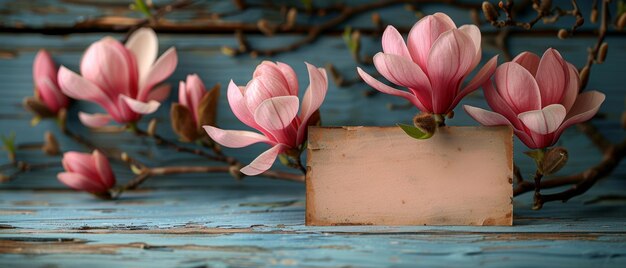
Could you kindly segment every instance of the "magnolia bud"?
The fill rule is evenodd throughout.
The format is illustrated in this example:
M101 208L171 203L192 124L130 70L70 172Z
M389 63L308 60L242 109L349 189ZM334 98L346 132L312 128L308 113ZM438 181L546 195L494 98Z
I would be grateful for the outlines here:
M435 120L432 115L433 114L425 113L421 113L417 115L413 118L413 120L414 126L420 130L421 132L430 134L432 135L435 131L437 127L437 124Z
M557 37L560 39L565 39L569 36L569 32L565 29L560 29L558 32Z
M244 167L240 164L234 164L236 165L231 165L229 168L229 173L238 181L243 179L246 175L244 174L239 170Z
M568 159L568 152L565 148L561 147L556 147L551 149L546 152L541 163L541 170L544 175L549 175L557 172L567 163Z
M603 42L599 48L598 55L596 61L596 62L600 64L604 62L606 58L608 50L608 43L604 42Z
M618 30L622 30L626 25L626 12L625 12L621 14L616 23L616 26Z
M482 4L482 10L484 15L487 20L488 21L492 22L496 21L499 15L494 5L487 1L484 1Z
M44 144L42 147L43 152L49 155L56 155L60 153L60 150L59 145L55 137L50 131L46 131L44 135Z
M148 135L152 137L153 136L155 135L156 131L157 124L157 120L154 118L152 119L151 119L148 125L147 132Z

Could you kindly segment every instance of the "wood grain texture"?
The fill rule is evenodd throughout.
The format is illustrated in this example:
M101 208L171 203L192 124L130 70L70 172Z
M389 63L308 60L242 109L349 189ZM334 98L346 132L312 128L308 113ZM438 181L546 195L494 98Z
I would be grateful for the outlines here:
M432 138L421 140L412 139L398 127L372 127L354 126L350 127L310 127L307 150L306 209L306 225L511 225L513 221L512 192L513 174L512 129L508 127L440 127Z
M126 193L119 201L94 200L90 195L71 191L54 178L60 168L31 172L10 183L0 184L0 267L267 267L271 266L336 267L350 266L357 267L511 267L534 266L559 267L626 267L626 203L624 198L626 165L621 164L614 173L584 195L563 204L550 203L540 211L531 211L531 195L523 195L514 199L514 226L341 226L315 227L305 226L305 185L250 178L237 182L227 174L191 174L153 178L137 190ZM107 35L122 36L97 29L90 33L39 34L55 27L69 28L84 19L110 16L139 17L137 13L127 11L128 1L79 0L45 1L1 0L0 21L8 28L31 27L29 31L19 34L10 31L0 33L0 134L18 133L17 143L41 143L45 130L54 130L63 150L87 150L59 133L54 122L45 121L35 127L30 126L31 115L21 107L22 98L32 95L31 64L39 48L49 49L56 62L77 71L81 55L89 44ZM282 61L295 67L302 90L308 83L304 61L320 66L331 62L348 78L356 77L355 64L339 34L346 25L371 29L371 13L364 13L337 27L334 33L296 51L270 58L228 57L220 53L221 45L236 46L236 39L230 34L201 32L186 34L159 33L161 52L175 44L179 53L179 66L168 82L174 86L189 73L198 73L207 85L221 83L223 87L231 80L245 84L260 60ZM366 99L361 93L370 87L359 83L342 89L331 83L321 111L324 125L393 125L398 122L409 123L416 110L390 110L385 107L390 103L403 104L402 99L381 95ZM618 141L626 136L618 121L624 108L623 65L626 60L625 36L611 29L609 59L593 68L589 87L606 93L608 97L594 123L612 140ZM103 147L119 147L150 165L207 165L203 159L175 154L147 139L139 139L126 132L110 134L89 132L75 118L78 111L100 111L98 107L80 101L71 108L69 126L84 135L88 135ZM549 46L557 48L566 59L579 66L586 60L586 48L596 40L585 35L576 39L558 40L552 35L534 36L529 32L510 39L510 50L515 54L525 50L541 53ZM579 172L600 159L601 155L588 140L573 128L564 133L559 144L570 149L570 162L558 175ZM172 23L207 22L206 15L212 11L226 12L234 9L230 0L199 1L201 6L167 16ZM416 20L415 15L399 5L378 11L384 22L406 29ZM467 11L442 4L418 5L423 13L446 11L459 24L471 23ZM248 40L258 47L273 47L299 39L301 34L278 35L271 38L251 33ZM230 129L246 129L231 112L222 93L218 115L219 126ZM157 113L147 116L141 127L152 117L159 121L158 132L173 139L166 108L176 97L176 86L172 96ZM252 9L226 19L254 22L263 15L280 22L280 10ZM533 173L533 162L521 153L527 149L515 139L515 161L527 177ZM247 163L268 147L256 145L246 149L224 150ZM18 158L34 162L60 161L59 156L46 156L36 149L18 152ZM381 50L379 36L363 35L362 53L372 55ZM459 107L449 124L459 126L477 125ZM492 36L483 37L483 62L497 53ZM459 104L488 107L478 90ZM129 180L133 173L117 163L114 170L120 183ZM317 23L317 17L300 14L297 23L305 25ZM540 27L556 31L571 24L567 22ZM586 11L592 1L579 1ZM7 163L6 154L0 154L0 163ZM370 66L361 66L371 73L376 71ZM481 30L494 32L488 25Z

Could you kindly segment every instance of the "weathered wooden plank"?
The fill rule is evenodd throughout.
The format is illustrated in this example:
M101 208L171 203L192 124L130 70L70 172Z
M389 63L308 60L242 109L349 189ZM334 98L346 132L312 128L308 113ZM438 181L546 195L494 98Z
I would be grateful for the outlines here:
M510 127L439 127L432 138L420 140L410 137L399 127L376 127L351 126L347 127L310 127L307 147L306 210L306 225L511 225L513 221L512 192L513 179L512 144L513 132Z

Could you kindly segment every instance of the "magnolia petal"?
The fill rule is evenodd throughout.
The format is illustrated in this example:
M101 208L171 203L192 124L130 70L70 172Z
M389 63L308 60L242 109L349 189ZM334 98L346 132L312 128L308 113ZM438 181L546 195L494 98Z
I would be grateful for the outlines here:
M512 62L508 62L501 65L496 69L495 78L496 87L500 95L508 104L516 114L528 111L537 110L541 109L541 95L537 83L531 73L519 64Z
M95 169L95 165L92 154L88 153L83 153L71 151L64 154L62 161L64 167L66 171L81 174L91 179L97 179L99 175Z
M526 133L518 129L504 116L498 113L493 112L472 106L464 105L464 109L473 119L486 126L493 126L508 125L512 126L515 133L521 141L529 147L535 148L535 143L531 137Z
M82 112L78 113L79 120L80 120L82 124L89 127L96 128L105 126L111 122L112 118L110 115L100 113L90 114Z
M146 98L148 93L152 87L161 82L171 75L176 68L178 61L176 49L173 47L171 47L157 59L155 63L151 67L148 73L139 83L139 91L137 99L142 100Z
M295 96L280 96L265 100L260 104L255 111L254 116L255 121L262 127L267 130L282 130L289 126L298 113L299 99Z
M118 41L110 37L106 37L89 46L85 52L81 61L80 66L81 73L84 78L97 85L113 100L118 94L124 94L134 96L137 92L137 88L138 76L135 58L129 50Z
M95 165L96 170L99 175L101 181L105 187L110 188L114 187L116 182L115 177L108 160L100 151L94 150L92 154Z
M276 62L277 65L283 74L289 86L289 90L291 95L298 96L298 80L295 72L292 67L284 63L280 62Z
M426 109L426 107L418 100L416 96L406 91L399 90L391 87L377 80L368 74L359 67L357 67L357 71L361 78L369 85L375 89L383 93L400 97L407 99L409 101L420 110L424 112L431 112L431 109Z
M540 61L535 77L541 93L541 103L543 107L561 102L567 82L569 82L569 70L567 65L559 53L555 49L549 48L543 55Z
M249 176L254 176L264 172L269 169L270 169L278 155L288 147L281 144L277 144L270 149L266 151L261 154L256 158L248 165L242 168L240 171L245 174Z
M466 75L470 73L478 64L480 61L482 55L481 44L481 33L478 27L477 26L472 24L467 24L469 25L464 25L458 28L461 32L465 33L473 42L476 53L475 52L474 59L470 67L466 73Z
M565 118L566 114L566 110L562 105L558 104L554 104L547 106L540 110L527 111L518 115L518 118L523 122L525 126L533 132L543 135L547 134L552 133L557 130Z
M182 105L188 107L190 104L190 100L189 102L188 97L186 85L185 81L181 81L183 80L179 81L178 100L178 102Z
M37 86L37 91L41 100L45 103L48 109L55 113L61 108L67 106L69 101L65 95L63 95L57 85L53 83L51 79L47 78L40 78L39 82Z
M531 52L526 51L521 53L512 60L512 61L517 63L526 69L530 72L532 76L536 76L537 70L539 65L540 59L537 55Z
M72 98L94 102L102 106L110 112L115 109L114 105L110 98L97 86L88 80L71 71L63 66L61 66L58 75L59 86L61 87L61 91L66 95Z
M428 59L428 75L432 87L433 113L444 114L448 112L449 107L454 100L460 83L473 63L475 56L475 48L472 40L464 33L456 29L443 33L433 44Z
M579 92L580 82L579 75L578 71L575 66L570 63L567 63L568 67L569 75L568 74L569 80L565 88L565 92L563 94L563 98L561 102L568 112L568 114L575 102Z
M188 99L190 102L190 111L196 111L199 105L199 103L202 98L207 91L203 82L197 74L187 75L187 81L186 85L187 89Z
M430 95L431 87L428 77L418 65L413 62L398 55L382 53L378 52L373 58L374 63L378 71L388 80L398 85L411 88L427 95Z
M257 143L262 142L267 143L272 145L275 143L270 140L265 136L258 133L253 132L249 131L231 130L223 130L216 127L210 126L203 126L203 127L212 140L224 146L231 148L240 148L248 146Z
M302 111L300 117L300 125L298 130L296 143L299 145L305 140L308 127L308 122L311 117L321 106L327 93L328 87L328 79L326 75L326 71L322 68L318 68L308 63L305 62L309 76L310 84L303 97L302 104Z
M260 77L256 77L249 81L245 89L245 95L244 97L246 105L250 112L253 113L260 104L264 101L270 98L280 96L285 96L286 94L281 95L276 92L272 91L270 88L266 88L265 83L261 82Z
M227 97L230 107L232 111L239 120L245 124L253 128L257 129L260 127L256 123L252 114L248 108L241 89L231 80L228 87L227 93Z
M46 50L42 49L41 48L35 57L33 65L33 82L34 80L36 85L38 80L46 78L49 79L55 84L57 80L57 72L55 64L50 55Z
M94 193L98 193L107 191L109 187L105 187L102 183L97 180L91 179L83 175L78 173L68 172L62 172L56 175L59 181L73 189L83 191Z
M151 100L147 102L142 102L124 95L120 95L120 97L128 106L133 112L140 114L150 114L154 112L159 108L160 104L160 103L154 100Z
M595 91L589 91L579 94L576 101L567 115L565 121L561 126L557 132L557 135L560 135L563 130L568 127L574 124L580 123L588 120L592 118L598 111L601 105L604 101L606 97L603 93L593 90Z
M456 24L454 22L446 13L441 12L437 12L432 15L432 16L436 18L442 22L448 25L448 27L452 29L457 28Z
M401 57L410 58L411 56L403 38L396 28L390 25L385 29L382 38L382 44L383 52L387 54L397 55Z
M257 66L253 74L253 78L256 78L257 82L260 82L268 92L266 93L272 97L288 95L298 95L296 94L292 94L291 86L288 81L283 72L279 69L278 65L272 62L268 61L264 61L258 66Z
M149 73L150 69L156 58L158 53L158 39L154 30L148 27L144 27L137 30L131 35L125 45L135 55L138 71L139 81L143 80Z
M496 55L489 60L479 71L467 85L459 92L450 108L450 110L454 108L460 101L462 99L470 93L474 91L479 87L487 82L487 80L491 78L496 69L498 56Z
M156 87L152 90L149 93L147 98L148 102L153 100L158 102L162 102L166 101L171 91L171 85L169 84L163 84Z
M464 105L463 107L467 114L471 116L475 120L481 124L486 126L512 125L507 118L500 114L480 108L467 105Z
M427 16L419 20L412 28L409 33L407 40L407 46L413 60L416 63L424 70L427 70L427 63L431 48L433 44L441 34L452 29L457 28L448 16L442 13L435 13L437 14Z
M487 80L483 85L483 90L485 98L487 102L493 111L504 116L515 128L520 129L524 129L522 124L517 117L517 113L515 113L505 100L501 97L497 90L493 86L492 80Z

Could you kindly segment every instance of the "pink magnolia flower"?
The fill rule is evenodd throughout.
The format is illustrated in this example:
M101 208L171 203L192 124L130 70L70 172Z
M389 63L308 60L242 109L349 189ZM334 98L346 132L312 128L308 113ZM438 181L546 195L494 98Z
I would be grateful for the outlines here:
M200 122L199 120L198 109L201 100L207 92L203 82L197 74L187 75L186 81L180 81L179 86L179 103L184 106L188 108L192 113L193 119L197 126Z
M56 114L60 109L68 106L70 100L60 91L57 81L57 69L50 55L47 51L42 49L36 55L33 65L33 79L35 87L36 97L52 112Z
M298 93L298 83L295 71L288 65L280 62L274 63L265 61L256 68L252 80L244 87L239 87L231 80L228 90L228 100L232 110L236 117L245 124L261 132L262 134L248 131L224 130L211 126L203 126L213 140L227 147L238 148L261 142L274 146L260 155L247 166L241 169L241 172L247 175L257 175L270 168L278 155L289 150L301 150L302 145L306 138L309 119L320 107L326 95L328 82L325 70L306 63L310 81L310 85L303 97L300 114L298 115L299 104Z
M402 97L408 100L421 111L436 114L446 114L454 109L461 99L479 87L495 70L497 59L496 55L486 64L466 86L461 89L462 82L478 64L481 58L481 32L475 25L464 25L458 28L452 20L445 13L436 13L420 19L412 28L409 33L406 44L398 31L392 26L388 26L384 32L382 39L383 52L377 53L374 57L374 64L379 73L391 82L399 86L406 87L409 91L399 90L386 85L364 72L361 68L357 68L359 74L367 84L384 93Z
M81 153L72 151L64 154L62 162L64 168L67 172L62 172L57 175L59 181L76 190L89 192L96 194L104 194L115 185L116 181L108 160L102 153L95 149L92 154L86 153Z
M155 112L162 101L169 95L170 87L166 86L154 87L172 74L177 64L177 56L176 51L173 47L167 50L160 58L156 59L158 51L158 40L153 30L149 28L142 28L133 33L125 45L110 37L106 37L94 43L88 48L83 56L80 66L82 77L62 66L59 71L58 78L62 91L72 98L90 101L98 104L106 110L107 114L95 114L79 113L80 120L86 125L94 127L104 126L113 120L119 123L132 123L138 121L142 115Z
M498 67L495 73L495 89L491 79L483 84L485 97L493 112L470 106L464 106L467 113L481 124L489 126L498 125L511 125L517 135L530 149L545 148L555 144L563 131L571 125L588 120L596 114L605 98L604 94L597 91L590 91L578 94L580 84L578 72L574 66L563 59L557 50L550 48L541 57L529 52L524 52L514 58L512 62L505 63Z

